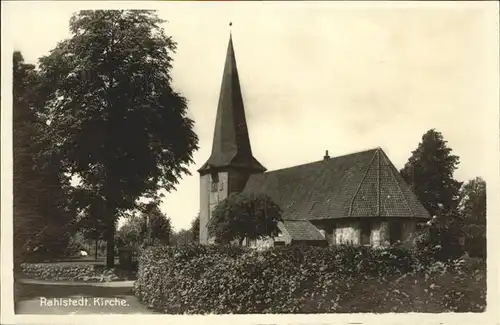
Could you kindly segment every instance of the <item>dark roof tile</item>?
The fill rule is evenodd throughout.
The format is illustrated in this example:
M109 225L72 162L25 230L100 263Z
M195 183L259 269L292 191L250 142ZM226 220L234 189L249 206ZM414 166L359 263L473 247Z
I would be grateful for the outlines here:
M265 173L252 175L246 185L243 193L266 193L282 208L284 213L283 218L289 220L306 220L354 217L404 217L429 218L429 214L418 200L385 154L380 148L376 148L343 156Z
M245 114L243 101L233 45L232 38L230 38L228 46L220 92L215 125L212 150L211 154L207 161L198 171L205 172L212 168L233 166L232 167L248 168L258 172L267 170L253 157L250 143Z
M306 220L302 221L294 220L284 220L283 224L286 231L290 236L292 240L301 241L309 241L326 240L325 238L314 225L310 222Z

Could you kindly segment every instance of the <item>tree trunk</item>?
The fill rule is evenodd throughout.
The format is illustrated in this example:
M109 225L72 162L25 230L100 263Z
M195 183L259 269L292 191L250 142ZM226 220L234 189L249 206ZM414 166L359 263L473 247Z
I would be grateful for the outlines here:
M96 237L95 244L95 259L97 262L98 256L98 237Z
M114 260L115 256L114 251L114 244L115 226L113 220L113 216L107 216L108 218L107 222L106 241L107 241L106 248L106 268L113 268L114 266Z
M241 238L240 238L239 242L239 246L242 246L243 244L243 242L245 238L243 237Z

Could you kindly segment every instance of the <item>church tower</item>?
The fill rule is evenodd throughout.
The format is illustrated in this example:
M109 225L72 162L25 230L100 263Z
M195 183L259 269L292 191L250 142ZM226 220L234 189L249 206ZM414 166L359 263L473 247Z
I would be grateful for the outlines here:
M250 143L245 114L232 39L230 35L225 62L214 130L213 142L211 154L207 161L198 171L200 175L200 231L199 236L200 244L207 244L211 243L208 233L208 223L211 218L213 210L218 203L226 198L229 194L242 191L250 175L256 173L262 173L266 170L253 156Z

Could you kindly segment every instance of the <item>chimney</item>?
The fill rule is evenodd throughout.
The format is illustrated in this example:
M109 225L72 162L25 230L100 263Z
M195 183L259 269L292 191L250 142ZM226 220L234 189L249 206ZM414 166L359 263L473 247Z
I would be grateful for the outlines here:
M330 157L328 151L329 150L326 150L324 158L325 161L330 159Z

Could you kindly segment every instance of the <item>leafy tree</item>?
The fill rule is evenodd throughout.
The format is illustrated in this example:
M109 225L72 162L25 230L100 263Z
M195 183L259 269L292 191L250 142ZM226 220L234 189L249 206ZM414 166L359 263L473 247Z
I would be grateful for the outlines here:
M72 189L68 194L75 211L77 211L77 216L75 219L73 229L82 233L86 240L90 240L94 241L94 250L95 258L98 259L99 241L105 238L106 225L102 216L104 203L101 197L97 196L94 191L82 187L72 188Z
M241 246L245 238L252 240L263 238L268 236L274 237L279 235L278 223L281 219L282 212L279 206L271 200L268 196L263 194L254 196L249 196L239 193L233 193L217 205L208 226L209 234L215 237L216 242L226 244L236 240Z
M194 244L197 242L193 242L192 237L191 230L182 229L177 232L173 233L170 239L170 245L174 246L178 246Z
M486 257L486 183L481 177L477 177L474 179L470 180L461 187L459 209L462 216L465 236L465 248L471 256Z
M134 213L127 216L127 221L118 229L117 234L117 242L119 247L139 248L143 245L145 237L146 237L147 229L146 221L143 216L138 215Z
M48 126L41 122L37 114L40 102L38 91L40 79L34 65L26 64L21 53L17 51L13 53L13 154L14 162L13 166L14 214L14 256L16 269L24 259L36 256L42 257L55 256L64 253L69 239L69 235L67 227L71 218L71 213L66 197L68 181L61 172L59 161L55 156L49 159L40 154L52 145L50 138L44 139L43 135L47 130Z
M96 260L98 257L99 241L103 239L105 234L105 225L103 219L100 215L96 214L91 207L89 213L85 218L80 221L79 227L83 234L85 239L93 241L94 245L94 254Z
M44 113L51 126L48 136L57 142L48 150L47 154L62 157L63 166L69 174L78 176L83 187L91 189L104 204L102 216L106 225L107 256L106 261L107 268L114 266L114 249L115 223L120 212L137 208L140 197L158 198L158 189L173 190L182 174L189 174L187 167L192 162L192 154L197 149L198 139L193 130L194 122L188 117L186 99L173 90L170 74L172 67L172 55L176 49L176 44L159 25L163 23L154 12L141 10L85 10L73 15L70 21L71 38L60 42L52 52L40 60L40 65L46 109Z
M460 192L460 201L459 208L460 212L464 215L464 219L466 222L471 224L486 225L486 182L480 177L476 177L463 185Z
M122 247L132 247L137 248L146 245L153 245L158 243L163 244L168 244L172 233L172 230L170 218L160 211L156 202L155 203L145 204L141 205L140 213L134 213L127 215L127 222L118 230L119 246Z
M408 161L400 172L405 181L409 184L413 191L430 214L438 217L436 224L432 229L431 237L435 243L441 245L449 256L454 256L458 254L460 250L461 226L461 218L457 211L457 207L459 199L459 190L462 184L458 181L454 179L453 175L459 164L459 157L452 154L452 150L448 146L441 133L432 128L424 134L416 150L413 151L411 156Z
M164 244L168 244L170 237L172 233L172 228L170 218L160 211L158 204L156 202L148 205L144 214L144 218L147 223L147 240L149 244L154 244L157 242Z
M459 190L462 184L454 179L453 175L459 164L459 157L452 154L452 150L447 147L447 141L445 141L441 133L432 128L424 134L416 150L413 151L411 156L408 161L400 172L402 176L411 187L414 192L431 215L436 215L442 213L442 211L451 211L457 207Z
M191 239L194 243L198 243L199 241L200 218L199 213L198 213L197 217L192 221L190 230L189 231L191 235Z

